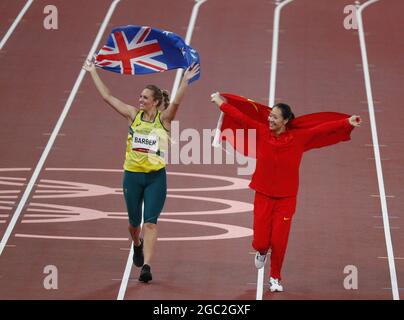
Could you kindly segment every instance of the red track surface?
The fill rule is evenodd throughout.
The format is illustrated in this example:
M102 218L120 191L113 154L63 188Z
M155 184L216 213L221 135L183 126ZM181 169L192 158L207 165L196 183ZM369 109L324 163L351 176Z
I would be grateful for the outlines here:
M283 272L285 293L271 295L265 287L264 299L391 299L392 295L383 228L375 167L365 90L357 32L345 30L343 9L350 1L296 0L282 10L276 98L292 105L297 115L320 111L334 111L361 115L364 121L362 128L354 130L351 142L308 153L303 160L299 198ZM120 193L122 173L101 170L122 168L127 128L126 122L105 105L87 74L30 197L0 259L0 299L116 299L129 252L130 243L127 233L124 201ZM2 237L53 129L110 4L107 0L87 1L59 1L52 1L59 11L59 31L46 31L42 24L45 1L35 1L0 54L0 87L2 99L0 110L0 168L27 168L31 170L0 172L0 177L18 178L22 180L2 179L18 185L1 185L0 191L19 189L20 193L0 193L0 218L0 237ZM183 197L201 197L252 203L253 192L248 189L218 191L191 191L198 187L216 187L228 184L224 181L173 174L177 172L241 178L248 180L250 176L237 176L237 165L169 164L169 196L159 225L160 239L152 265L154 280L147 285L137 282L139 269L133 268L124 299L255 299L256 273L251 252L251 236L217 240L170 240L166 238L218 235L224 231L199 223L206 222L252 228L251 212L216 214L181 215L182 212L220 210L229 207L214 201L191 200ZM178 114L180 129L193 128L200 131L216 127L218 112L208 101L212 91L234 92L267 103L269 82L274 4L268 1L208 1L201 7L191 44L201 53L202 79L191 86ZM403 202L403 132L403 113L399 101L403 100L403 24L400 14L404 7L401 0L379 2L364 11L364 22L379 136L382 160L399 287L404 280L403 235L400 231ZM150 25L185 35L193 3L189 0L175 1L168 7L160 1L122 1L113 15L106 33L114 26L127 24ZM175 72L155 75L132 77L99 72L112 92L126 102L135 104L140 90L149 82L171 90ZM2 16L7 18L0 22L0 35L4 34L25 1L3 1L0 6ZM347 290L343 287L344 269L348 264L358 267L359 290ZM93 190L105 187L98 196L48 198L58 190ZM59 276L57 290L46 290L43 285L46 265L56 265ZM49 210L73 210L53 219L77 216L78 212L92 220L45 222ZM100 171L67 171L62 168L92 168ZM55 239L55 237L90 237L94 240ZM32 238L33 234L54 238Z

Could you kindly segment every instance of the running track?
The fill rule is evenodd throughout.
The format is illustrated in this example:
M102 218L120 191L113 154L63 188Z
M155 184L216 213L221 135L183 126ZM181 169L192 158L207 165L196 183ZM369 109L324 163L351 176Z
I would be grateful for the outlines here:
M285 293L272 295L265 287L263 299L393 299L366 95L358 33L343 27L344 7L353 3L347 1L295 0L283 8L281 17L275 101L285 101L292 105L297 115L328 110L362 115L364 122L362 128L354 131L352 141L306 154L302 164L300 193L283 272ZM81 85L60 131L0 258L0 299L117 299L130 247L126 226L125 208L121 193L121 172L127 123L104 104L87 75ZM246 186L249 176L237 176L237 165L169 164L169 195L159 227L160 239L152 266L155 279L148 286L137 282L138 269L132 269L124 299L255 299L257 276L251 251L252 193ZM59 30L47 31L43 27L45 1L37 0L30 7L0 53L0 87L2 98L0 124L0 237L4 234L61 113L111 2L106 0L90 1L52 1L59 11ZM208 0L201 5L191 43L202 57L202 79L190 87L178 116L180 129L214 129L219 112L208 101L212 91L234 92L267 103L270 71L274 3L262 0L229 2ZM363 11L363 18L388 209L398 288L404 281L402 220L404 156L402 152L403 118L399 103L402 99L403 75L403 22L399 14L404 8L401 0L380 0ZM159 1L120 1L100 43L113 26L128 24L150 25L185 36L194 1L189 0L174 1L168 8ZM127 102L136 103L139 90L150 82L171 90L176 73L171 72L150 76L129 77L99 72L114 94ZM1 4L0 38L5 33L26 2L5 0ZM357 266L359 283L357 290L346 290L343 285L346 265ZM44 289L44 268L50 264L58 268L58 290ZM212 236L224 235L226 229L231 233L228 239L216 239ZM178 141L181 148L187 141Z

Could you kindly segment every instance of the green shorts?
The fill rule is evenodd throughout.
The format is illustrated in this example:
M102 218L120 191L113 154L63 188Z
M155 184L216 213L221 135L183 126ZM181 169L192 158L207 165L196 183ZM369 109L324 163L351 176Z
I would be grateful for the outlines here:
M157 171L148 173L124 171L123 186L124 196L128 212L130 226L137 227L141 224L142 216L142 205L144 202L144 209L143 222L156 224L164 205L167 193L166 170L163 168Z

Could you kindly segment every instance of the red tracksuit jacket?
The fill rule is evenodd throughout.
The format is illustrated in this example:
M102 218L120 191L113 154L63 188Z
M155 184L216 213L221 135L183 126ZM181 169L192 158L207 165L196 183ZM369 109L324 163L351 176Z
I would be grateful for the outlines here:
M341 120L324 122L323 124L309 128L301 129L289 128L278 137L270 130L269 125L256 121L245 115L233 106L227 103L223 103L220 107L221 110L238 122L245 123L249 126L257 129L256 160L256 168L249 186L256 191L271 197L283 197L296 196L298 191L299 181L299 168L303 153L311 149L333 144L350 139L350 133L354 127L349 122L347 118Z

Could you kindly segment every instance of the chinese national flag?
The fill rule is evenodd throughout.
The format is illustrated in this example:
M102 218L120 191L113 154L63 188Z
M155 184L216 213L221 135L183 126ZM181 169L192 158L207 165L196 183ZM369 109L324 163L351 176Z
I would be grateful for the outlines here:
M256 129L250 127L245 123L241 123L236 121L231 117L225 113L223 119L221 130L221 139L229 142L234 149L245 156L255 157L256 135L248 132L249 129ZM266 124L268 123L268 117L271 110L269 107L247 98L233 94L227 93L220 93L220 95L226 98L227 102L237 108L247 116L259 122ZM235 131L238 129L239 134Z
M255 129L245 123L241 123L225 113L224 114L221 128L221 134L220 139L229 142L234 149L245 156L255 157L256 141L256 135L248 132L249 129ZM227 103L235 107L245 115L265 125L269 125L268 119L271 108L255 101L238 95L226 93L219 94L227 99ZM319 112L300 116L288 122L287 127L290 131L309 129L327 122L342 120L350 117L350 115L341 113L331 112ZM305 151L316 148L332 145L342 141L350 140L350 135L353 129L353 125L351 128L322 137L318 137L311 145L307 146Z

